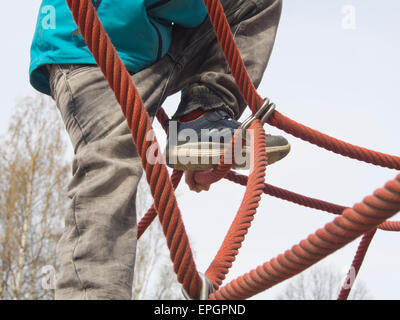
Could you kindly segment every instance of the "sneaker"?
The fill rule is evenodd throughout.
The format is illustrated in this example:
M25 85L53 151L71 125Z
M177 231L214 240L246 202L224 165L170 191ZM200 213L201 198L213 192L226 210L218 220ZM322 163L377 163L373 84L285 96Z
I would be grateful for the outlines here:
M216 166L219 162L221 156L225 154L225 150L231 145L232 136L241 123L232 119L226 111L219 109L211 111L196 111L194 117L189 121L187 117L176 121L171 121L169 124L167 147L165 153L167 165L172 168L179 170L209 170ZM280 136L266 135L266 150L269 165L282 159L290 152L290 144L284 137ZM232 168L237 169L249 169L251 162L250 156L251 152L250 140L247 134L246 141L246 145L242 147L241 143L238 141L238 148L235 146L234 155L231 159L225 156L225 163L232 163L232 158L234 162Z

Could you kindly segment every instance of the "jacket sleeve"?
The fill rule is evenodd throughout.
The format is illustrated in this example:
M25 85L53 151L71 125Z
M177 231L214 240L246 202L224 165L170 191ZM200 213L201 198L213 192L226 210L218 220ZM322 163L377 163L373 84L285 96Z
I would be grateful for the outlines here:
M202 0L145 0L145 3L147 10L148 15L153 18L168 23L174 23L187 28L193 28L199 26L205 19L207 15L207 11L205 6Z

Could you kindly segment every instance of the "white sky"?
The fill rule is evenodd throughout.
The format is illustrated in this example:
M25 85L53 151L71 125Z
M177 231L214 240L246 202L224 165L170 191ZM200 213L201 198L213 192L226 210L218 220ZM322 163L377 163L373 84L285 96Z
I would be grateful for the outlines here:
M400 118L398 91L400 68L400 40L398 34L400 27L400 3L395 0L374 1L370 0L333 0L329 1L309 0L285 0L281 23L274 52L259 91L261 95L268 96L277 103L279 111L297 121L346 141L390 154L400 155L398 122ZM267 169L267 182L307 195L350 206L395 177L395 171L372 166L336 155L284 134L292 143L292 152L285 160ZM304 208L265 196L228 278L233 279L284 251L333 219L333 215ZM0 134L5 133L13 105L21 98L34 92L28 82L29 50L40 0L8 1L1 12L0 27L2 31L1 71L0 84L2 101L0 123ZM198 270L205 271L218 249L244 194L243 187L223 181L212 187L209 193L192 194L183 184L179 189L179 202L188 234L195 252ZM399 255L400 234L378 231L372 243L359 275L375 299L400 299ZM346 270L350 264L358 244L358 240L326 259L325 263L334 265L341 270ZM342 8L346 5L353 5L356 10L356 30L345 30L342 26ZM254 297L258 299L274 298L281 285ZM169 99L164 106L171 115L177 105L179 96ZM268 132L283 134L274 128L266 127ZM166 136L159 134L159 140L162 145Z

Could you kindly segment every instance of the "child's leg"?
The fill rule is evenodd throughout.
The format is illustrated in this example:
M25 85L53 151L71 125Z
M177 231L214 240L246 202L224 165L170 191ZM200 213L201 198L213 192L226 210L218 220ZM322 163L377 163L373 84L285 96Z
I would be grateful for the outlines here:
M175 28L173 38L170 55L182 68L174 82L176 92L185 88L180 105L174 117L182 116L198 108L206 109L225 108L231 113L233 117L238 118L244 110L246 106L230 72L211 24L208 20L199 27L194 29ZM271 54L281 13L281 0L221 0L223 6L242 57L252 80L256 87L259 85Z
M135 201L137 185L142 173L141 162L133 143L131 134L119 105L100 69L96 66L54 65L51 69L52 94L60 111L75 152L73 164L73 177L68 188L71 203L65 218L65 229L58 245L57 254L61 264L57 279L56 299L131 299L137 235ZM152 67L157 70L148 69L134 75L139 91L146 105L153 106L163 101L165 91L172 68L172 61L167 57Z

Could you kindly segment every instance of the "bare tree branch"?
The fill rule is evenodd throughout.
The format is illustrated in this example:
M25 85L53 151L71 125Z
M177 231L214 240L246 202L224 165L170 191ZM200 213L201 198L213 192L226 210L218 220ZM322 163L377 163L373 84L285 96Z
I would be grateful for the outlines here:
M53 297L53 292L41 287L41 271L44 266L51 265L56 269L55 250L58 241L66 204L65 200L68 176L65 156L64 131L62 122L52 101L46 97L40 95L25 98L15 107L7 134L0 142L0 227L2 231L0 237L0 255L1 259L0 278L0 299L48 299Z
M276 299L281 300L336 300L345 275L340 272L333 267L317 265L305 271L290 280L286 287L283 289L282 293L277 296ZM353 288L349 299L354 300L368 300L372 298L365 285L362 281L358 280Z

